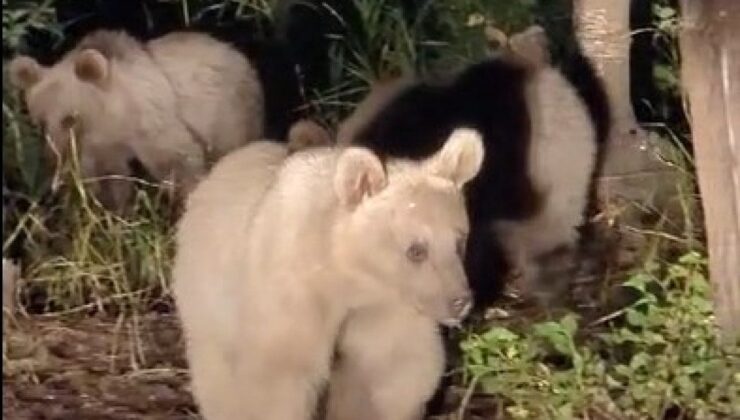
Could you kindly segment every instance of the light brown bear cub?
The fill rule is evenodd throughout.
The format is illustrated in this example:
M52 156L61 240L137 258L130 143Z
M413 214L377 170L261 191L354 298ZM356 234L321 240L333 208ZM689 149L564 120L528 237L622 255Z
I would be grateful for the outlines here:
M308 420L315 412L318 392L331 381L327 417L333 419L418 420L443 371L444 355L436 324L458 324L469 310L471 299L461 260L468 227L462 188L479 170L484 154L479 134L459 128L437 154L422 162L390 161L385 168L377 156L363 148L312 148L289 155L285 145L258 141L224 158L190 196L177 235L178 250L173 271L176 302L185 330L194 394L206 420ZM332 358L336 348L340 358L332 373Z
M90 34L53 66L46 68L28 56L18 56L10 64L11 82L23 90L31 118L44 129L50 150L58 157L64 157L69 149L71 134L75 134L80 153L80 169L84 178L131 175L130 162L136 157L152 177L160 181L174 181L181 192L188 192L207 168L208 160L214 160L251 140L261 138L263 130L263 93L254 69L244 56L231 47L204 34L192 33L172 33L145 43L140 42L123 32L101 30ZM93 184L93 190L108 207L120 209L128 199L132 190L129 182L106 179Z

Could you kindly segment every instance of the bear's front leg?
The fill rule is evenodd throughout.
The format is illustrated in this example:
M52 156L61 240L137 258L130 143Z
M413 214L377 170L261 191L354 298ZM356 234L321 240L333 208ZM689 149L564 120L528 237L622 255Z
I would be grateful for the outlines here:
M250 326L241 331L236 341L222 342L206 339L205 335L196 337L192 335L189 341L188 356L192 379L193 392L204 420L311 420L316 409L318 394L328 377L333 339L303 322L293 319L289 328L279 326L282 322L273 318L257 323L254 318L249 321Z
M207 170L204 153L200 146L184 128L172 127L156 137L156 141L148 141L144 138L132 140L132 146L136 156L150 175L159 181L163 183L172 196L179 200L188 194L195 186Z
M238 420L311 420L316 410L318 397L328 378L338 323L333 316L307 299L287 297L290 304L284 306L285 300L279 299L273 300L264 290L259 301L253 300L244 300L239 317L242 321L237 338L235 373L241 414ZM264 276L259 279L267 284L277 283ZM259 292L250 289L249 296ZM296 297L292 290L289 294Z
M123 144L104 144L102 145L85 145L81 152L80 161L80 175L86 186L86 190L98 200L103 207L121 216L125 215L134 191L132 175L128 162L133 156L130 150Z
M192 328L186 331L188 338L187 354L193 395L202 416L206 420L240 420L245 418L241 406L241 396L243 392L235 374L236 355L231 346L217 338L214 330L210 336L206 331L196 329Z
M103 178L100 183L103 195L101 199L105 206L121 216L127 215L133 208L132 200L136 189L134 174L129 163L135 158L128 145L122 144L112 145L105 155L100 158L100 168L103 174Z
M444 370L444 350L436 322L420 315L412 308L396 304L354 312L348 319L338 345L338 360L330 379L329 398L327 408L327 420L419 420L423 418L425 405L433 395Z

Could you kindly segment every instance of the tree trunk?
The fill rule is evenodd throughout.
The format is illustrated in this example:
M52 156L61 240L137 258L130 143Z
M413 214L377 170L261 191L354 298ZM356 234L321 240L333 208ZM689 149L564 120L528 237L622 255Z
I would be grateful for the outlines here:
M640 127L635 117L630 94L630 47L632 42L630 27L630 0L573 0L573 19L577 37L586 55L591 59L604 82L610 101L613 117L613 127L599 186L601 195L608 204L604 210L606 217L620 220L620 225L642 227L643 217L649 209L671 219L683 220L683 209L675 204L681 175L668 166L659 158L659 154L675 148L670 142L655 135L650 135Z
M631 104L630 93L630 76L629 55L631 42L629 21L630 9L630 0L574 0L574 21L577 36L585 53L590 57L600 75L603 79L612 104L614 124L614 135L618 138L628 137L632 130L639 130Z
M689 101L697 172L704 211L709 253L709 268L713 289L717 319L726 340L731 341L740 336L740 0L682 0L683 28L680 39L682 58L682 82Z

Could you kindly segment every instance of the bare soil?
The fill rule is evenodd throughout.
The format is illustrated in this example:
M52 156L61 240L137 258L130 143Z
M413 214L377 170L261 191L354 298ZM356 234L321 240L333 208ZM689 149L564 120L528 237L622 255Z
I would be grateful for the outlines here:
M81 317L74 319L39 316L15 320L5 319L3 335L4 356L3 365L3 420L127 420L132 419L171 420L199 419L189 388L187 367L182 336L177 320L173 315L152 314L136 319L114 319L99 317ZM471 420L503 418L495 413L501 409L498 402L486 396L473 395L466 405L466 419ZM467 390L453 385L445 390L444 404L439 409L442 413L428 420L449 420L457 418L456 412ZM521 323L545 316L532 308L511 308L503 323Z
M174 315L152 314L138 319L115 319L96 317L70 319L41 316L16 320L6 320L3 333L5 358L3 364L3 420L131 420L136 419L169 420L199 419L189 388L187 368L181 331ZM450 412L456 407L464 390L450 388L448 404ZM439 416L434 419L442 420L448 417Z
M154 314L138 319L108 319L94 318L64 319L40 317L4 322L3 399L3 418L10 420L52 419L57 420L118 420L131 419L174 420L198 418L189 392L186 364L181 334L175 318L171 315Z

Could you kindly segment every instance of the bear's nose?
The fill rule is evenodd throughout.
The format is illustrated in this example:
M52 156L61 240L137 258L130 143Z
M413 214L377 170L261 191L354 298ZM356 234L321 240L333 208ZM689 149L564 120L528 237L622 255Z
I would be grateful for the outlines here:
M472 307L472 299L471 295L467 294L456 298L451 301L451 307L452 311L458 319L462 320L467 316L470 311Z

